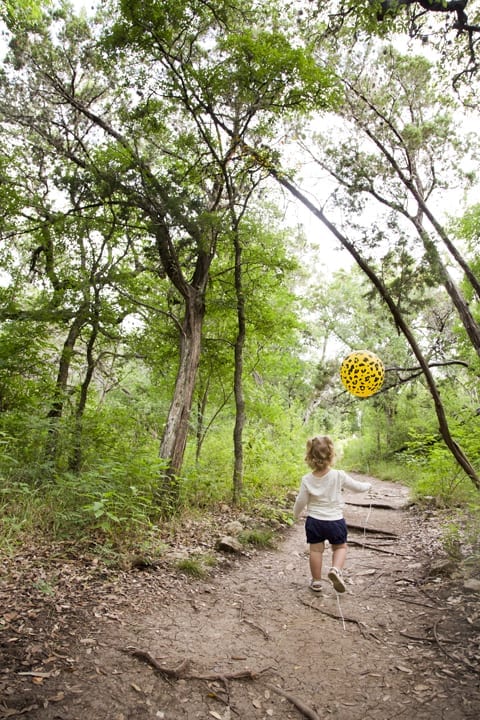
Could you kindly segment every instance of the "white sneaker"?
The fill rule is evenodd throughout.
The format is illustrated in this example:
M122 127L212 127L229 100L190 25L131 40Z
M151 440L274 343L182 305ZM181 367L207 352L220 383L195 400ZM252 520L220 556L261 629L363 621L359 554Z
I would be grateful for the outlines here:
M332 583L335 590L339 593L343 593L346 591L346 587L342 577L342 572L333 566L328 573L328 578Z

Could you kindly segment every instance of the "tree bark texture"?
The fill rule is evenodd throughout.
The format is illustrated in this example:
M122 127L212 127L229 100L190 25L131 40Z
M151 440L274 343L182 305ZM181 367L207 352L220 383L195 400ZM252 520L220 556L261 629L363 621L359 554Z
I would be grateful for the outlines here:
M179 362L173 395L163 433L159 454L165 461L166 466L162 480L162 498L174 504L178 501L179 491L179 482L178 478L182 465L188 435L189 423L198 368L200 360L203 323L205 310L203 292L191 287L185 302L185 315L180 332Z

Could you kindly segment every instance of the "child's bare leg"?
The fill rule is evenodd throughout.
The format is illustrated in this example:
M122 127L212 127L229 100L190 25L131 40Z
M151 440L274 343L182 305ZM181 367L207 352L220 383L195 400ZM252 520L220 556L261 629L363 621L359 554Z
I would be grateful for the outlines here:
M332 566L328 573L328 577L331 581L337 593L342 593L346 591L346 587L342 575L342 571L346 556L346 544L339 545L332 545Z
M322 566L323 555L324 549L324 542L320 543L314 543L310 544L309 558L309 562L312 579L317 581L321 580Z
M347 547L346 543L339 545L332 545L332 567L339 569L337 570L342 570L345 563Z

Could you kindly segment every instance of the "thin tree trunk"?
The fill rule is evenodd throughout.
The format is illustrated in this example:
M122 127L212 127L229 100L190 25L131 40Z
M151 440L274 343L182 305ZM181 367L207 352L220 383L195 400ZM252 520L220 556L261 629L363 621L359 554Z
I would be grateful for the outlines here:
M58 423L63 413L66 392L72 357L76 342L80 334L85 321L84 311L83 309L78 312L71 326L63 346L60 358L55 388L55 392L51 407L46 417L50 420L48 440L46 450L46 457L50 460L54 460L57 453L58 431Z
M205 415L208 397L208 393L210 381L207 378L206 386L202 389L201 395L198 399L197 408L196 442L195 462L198 464L205 435Z
M234 232L235 262L235 288L237 300L237 318L238 328L234 351L234 387L236 414L233 436L234 446L233 498L233 504L239 504L243 488L243 433L245 422L245 403L243 389L243 354L246 334L245 301L243 290L242 267L242 247L237 227Z
M424 247L441 278L442 282L456 309L467 334L474 349L480 358L480 327L473 316L466 300L446 268L434 243L428 236L420 221L416 220L414 224L422 240Z
M335 236L354 258L359 266L376 288L388 307L398 327L404 335L416 357L422 370L435 406L441 436L454 457L478 490L480 490L480 479L471 463L457 442L452 438L439 392L427 362L422 353L409 327L405 322L394 301L381 281L351 243L347 239L326 217L322 211L317 207L285 177L271 170L272 174L280 184L284 187L317 217Z
M83 423L83 418L88 396L88 392L95 369L96 364L93 353L98 335L99 320L98 305L98 291L97 294L95 308L94 321L91 334L87 344L86 356L87 362L87 367L84 379L81 385L79 398L75 415L75 422L73 442L73 449L69 464L69 468L73 473L78 473L80 469L82 461Z
M354 112L353 116L387 160L401 181L414 198L420 210L428 219L451 255L462 269L478 298L480 299L480 282L470 266L452 242L442 226L433 214L425 201L423 189L419 184L418 173L416 177L416 183L414 178L407 175L396 161L393 155L380 140L370 127L359 121ZM377 116L393 133L398 139L398 133L392 122L361 92L350 83L346 82L347 87L368 107L374 112Z

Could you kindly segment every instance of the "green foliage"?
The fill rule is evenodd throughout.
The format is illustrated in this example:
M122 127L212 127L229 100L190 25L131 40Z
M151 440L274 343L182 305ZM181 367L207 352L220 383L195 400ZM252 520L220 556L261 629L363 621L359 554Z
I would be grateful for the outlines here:
M5 20L8 26L14 29L18 26L34 24L42 18L42 6L47 7L51 4L51 0L3 0L0 9L0 17Z
M451 560L457 563L462 560L462 550L461 533L459 527L453 523L448 523L443 529L441 539L441 543L445 551Z
M307 110L323 107L332 107L338 94L338 89L334 87L332 74L320 65L311 53L302 48L293 48L284 33L247 28L243 33L228 34L220 44L220 50L225 53L227 62L220 64L215 72L214 86L218 88L219 72L223 73L222 85L224 94L229 92L232 84L239 88L241 100L247 105L258 104L258 88L266 88L260 101L265 109L284 114L290 110Z
M44 510L44 506L37 496L38 492L25 483L8 481L0 474L0 552L8 553L12 552L21 539L31 533Z
M449 558L456 564L457 568L461 568L466 576L476 575L480 558L480 508L478 500L452 512L451 508L444 512L440 512L439 516L442 523L442 530L440 539L443 549Z
M263 427L259 421L247 431L247 440L245 450L245 477L244 481L245 503L254 502L266 497L281 499L285 496L290 488L297 485L304 470L303 460L304 448L306 440L305 434L300 424L292 422L294 416L285 413L281 418L278 428L273 425Z
M453 228L458 236L466 240L474 259L478 260L478 240L480 236L480 204L474 204L468 208L461 218L452 221Z
M40 579L34 583L34 587L42 593L47 596L51 596L55 595L55 588L51 581L48 581L44 579Z
M100 26L72 16L66 5L57 13L41 15L41 2L7 3L11 30L21 27L0 80L2 123L0 128L1 264L7 271L0 288L0 538L7 552L25 533L89 543L111 560L119 550L155 548L158 518L174 511L160 504L159 484L165 467L157 455L175 384L187 292L207 282L200 367L180 488L180 509L205 510L231 499L233 462L233 344L238 330L231 228L223 182L235 196L229 207L242 210L239 228L247 330L243 361L245 401L243 505L269 520L289 523L288 495L305 471L303 457L306 437L328 431L344 449L343 466L408 483L417 497L432 496L441 506L475 500L476 495L438 438L436 419L422 380L403 372L414 360L372 290L357 272L341 272L327 280L318 277L317 247L301 276L291 249L301 239L257 189L261 180L279 161L294 113L303 127L308 111L338 107L338 90L326 48L301 39L291 21L291 8L266 3L159 1L117 3L115 17L99 14ZM478 365L464 335L451 322L444 294L432 292L439 279L426 248L419 253L399 220L360 224L366 191L389 191L394 209L406 196L392 172L349 125L346 139L334 132L332 145L320 145L348 190L336 203L347 215L359 247L377 269L402 313L413 320L431 361L468 356L469 370L441 366L435 372L456 438L479 468ZM388 145L392 127L392 155L433 181L426 194L449 179L447 143L457 152L447 100L428 61L387 50L370 65L348 59L362 91L382 112L356 98L347 111ZM390 368L383 393L362 403L342 391L337 376L342 352L362 347L375 351ZM344 1L338 6L364 30L378 29L378 3ZM453 229L468 244L473 268L478 269L478 208L474 206ZM246 542L268 547L269 538L252 530ZM193 558L189 574L205 570L207 558ZM430 179L432 156L443 162ZM306 288L302 309L295 288ZM199 282L201 265L212 269ZM66 103L70 87L75 102Z

